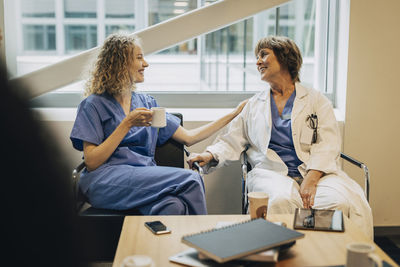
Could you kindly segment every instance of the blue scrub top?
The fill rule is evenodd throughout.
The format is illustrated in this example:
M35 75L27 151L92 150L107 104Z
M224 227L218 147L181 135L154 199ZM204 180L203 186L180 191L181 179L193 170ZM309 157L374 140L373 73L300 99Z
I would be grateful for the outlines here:
M288 176L293 177L302 177L298 170L298 166L302 164L296 153L292 137L291 120L291 116L294 100L296 96L296 89L294 91L287 101L284 108L281 116L280 116L274 99L271 91L271 112L272 122L271 139L269 144L269 148L275 151L279 155L283 162L287 165L288 169Z
M78 108L77 115L70 137L74 148L83 152L83 141L99 145L107 139L113 132L126 116L121 106L113 96L106 92L100 95L92 94L81 102ZM117 165L126 164L134 166L155 166L154 156L156 145L161 145L167 141L175 132L180 124L180 119L168 113L166 114L167 126L163 128L159 128L136 126L131 128L120 144L106 162L111 165ZM148 109L158 106L155 99L149 95L132 92L131 106L130 111L140 107L144 107Z

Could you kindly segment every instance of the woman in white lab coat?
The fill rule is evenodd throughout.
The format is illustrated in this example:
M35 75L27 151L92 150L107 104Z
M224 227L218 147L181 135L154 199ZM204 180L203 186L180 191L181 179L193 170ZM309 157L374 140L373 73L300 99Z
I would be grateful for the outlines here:
M248 191L264 191L270 195L268 213L293 213L296 207L323 209L340 209L371 238L373 237L373 227L371 210L360 186L350 178L341 170L339 161L341 145L340 134L331 104L327 98L318 91L300 85L299 73L302 63L301 53L293 41L285 37L268 37L260 40L256 46L257 68L263 81L268 83L269 87L251 98L241 113L228 127L227 133L220 135L214 144L210 146L202 154L193 154L189 160L189 164L197 160L206 169L222 166L239 159L241 153L247 147L248 158L253 168L247 177Z

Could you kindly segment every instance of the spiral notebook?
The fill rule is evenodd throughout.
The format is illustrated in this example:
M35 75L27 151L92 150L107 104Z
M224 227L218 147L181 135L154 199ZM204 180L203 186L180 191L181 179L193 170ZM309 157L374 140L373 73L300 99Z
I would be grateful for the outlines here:
M202 232L182 237L182 242L187 245L196 249L208 257L220 263L223 263L231 260L236 259L282 245L289 243L300 238L304 237L304 234L273 223L262 219L256 219L236 224L226 227Z

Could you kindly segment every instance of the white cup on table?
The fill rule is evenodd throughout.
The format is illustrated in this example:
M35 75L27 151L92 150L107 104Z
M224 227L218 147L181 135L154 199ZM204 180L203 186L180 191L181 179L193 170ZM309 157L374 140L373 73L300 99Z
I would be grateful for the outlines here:
M121 264L121 267L155 267L155 265L153 261L149 256L145 255L132 255L126 257Z
M152 118L151 126L157 128L162 128L166 126L166 109L162 107L152 107L151 110L153 111Z
M382 265L382 261L380 257L376 254L374 252L375 249L373 245L368 243L352 243L347 245L347 254L346 267L361 267L359 266L368 267L381 267Z

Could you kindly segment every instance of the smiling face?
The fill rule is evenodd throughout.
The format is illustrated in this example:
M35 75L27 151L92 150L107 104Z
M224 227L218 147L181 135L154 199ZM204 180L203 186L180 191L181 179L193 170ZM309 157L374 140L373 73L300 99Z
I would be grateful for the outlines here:
M292 82L300 82L299 74L302 63L302 57L299 49L293 40L283 36L269 36L260 39L257 43L254 51L257 58L257 67L260 72L261 69L261 79L270 83L279 81L280 78L288 79L287 75L289 75Z
M258 71L261 75L261 80L268 82L270 82L274 80L274 78L278 77L280 74L282 70L281 66L279 62L272 49L266 48L262 48L259 52L257 56L257 63L256 61Z
M132 80L136 83L140 83L144 81L144 71L149 65L145 60L143 54L142 48L138 45L136 45L133 52L133 62L131 68L131 74Z

